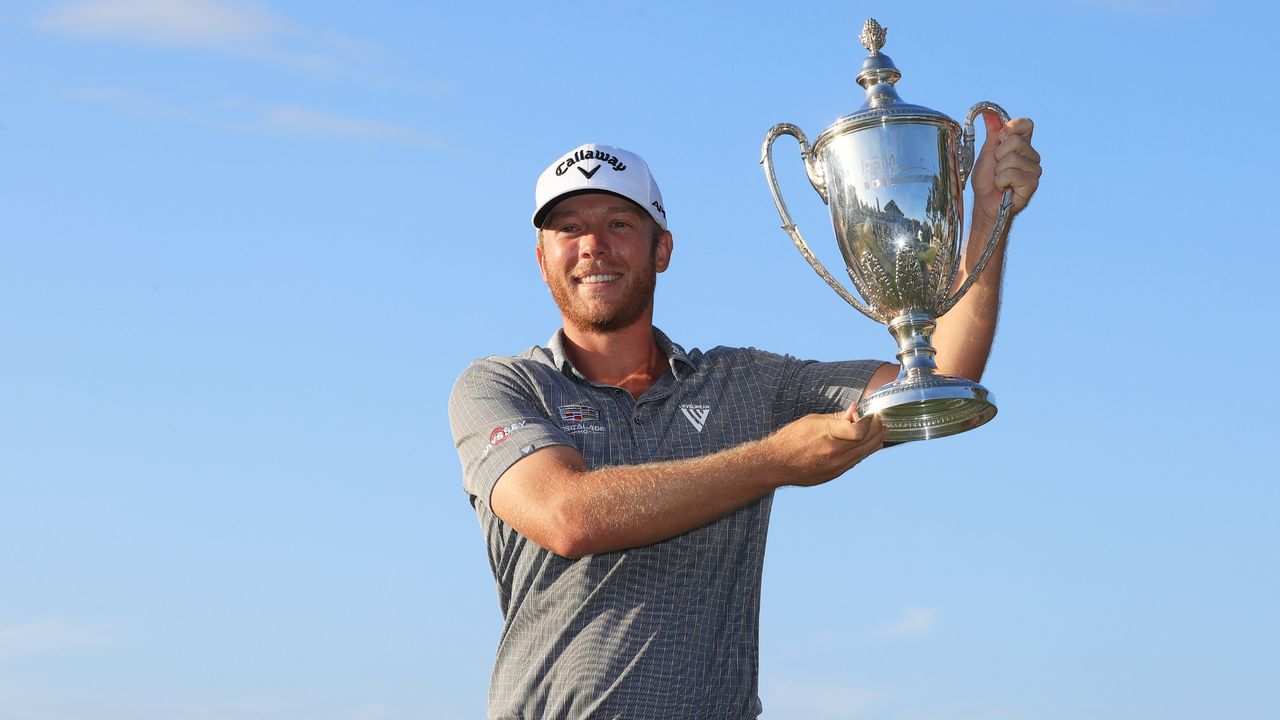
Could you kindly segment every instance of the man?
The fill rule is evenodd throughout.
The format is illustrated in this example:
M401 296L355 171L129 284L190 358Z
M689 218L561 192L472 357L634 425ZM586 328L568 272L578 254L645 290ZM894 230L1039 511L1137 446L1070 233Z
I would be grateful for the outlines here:
M876 416L857 418L854 407L861 396L896 377L897 366L877 361L814 363L752 349L683 350L652 325L654 280L671 262L673 242L660 192L643 159L623 149L593 144L577 147L546 168L535 191L536 259L564 322L548 343L515 357L490 357L473 363L456 382L449 409L467 492L485 533L505 623L490 689L489 713L492 718L756 718L761 711L757 690L760 579L772 491L783 485L816 485L837 477L883 446L884 430ZM1040 169L1029 120L988 121L989 139L974 170L974 237L989 237L1003 187L1013 187L1018 211L1036 190ZM979 379L994 335L1002 257L996 256L963 301L938 323L935 339L941 371Z

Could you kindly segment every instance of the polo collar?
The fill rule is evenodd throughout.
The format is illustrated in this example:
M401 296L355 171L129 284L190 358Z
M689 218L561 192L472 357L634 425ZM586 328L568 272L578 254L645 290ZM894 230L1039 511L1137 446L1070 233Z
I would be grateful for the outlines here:
M675 377L682 380L698 369L681 346L670 340L668 336L655 326L653 330L655 342L666 357ZM573 365L565 352L563 327L555 331L547 343L547 347L550 351L552 365L565 374L582 379L587 380Z

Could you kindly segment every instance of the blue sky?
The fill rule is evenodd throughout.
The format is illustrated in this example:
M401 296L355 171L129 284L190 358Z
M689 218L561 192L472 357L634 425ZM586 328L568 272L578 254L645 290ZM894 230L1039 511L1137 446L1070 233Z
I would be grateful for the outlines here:
M815 134L860 104L858 30L869 15L886 25L904 99L958 116L982 98L1033 118L1046 171L1040 193L1014 226L1001 331L984 382L998 397L1000 416L975 433L884 451L827 487L778 493L765 572L761 690L767 717L896 720L1261 717L1274 712L1280 527L1273 457L1280 387L1266 361L1275 357L1276 177L1275 11L1265 4L1143 0L1073 0L1055 3L585 3L347 3L125 0L0 4L0 492L0 716L6 720L389 720L481 717L500 619L479 528L464 497L444 411L451 382L471 358L543 343L559 320L533 265L532 194L536 174L562 151L588 140L625 146L645 156L662 186L676 244L672 268L660 278L656 323L685 346L750 345L817 359L891 356L890 336L833 295L781 232L757 158L765 130L784 120ZM811 244L838 268L828 221L785 137L774 150L788 203Z

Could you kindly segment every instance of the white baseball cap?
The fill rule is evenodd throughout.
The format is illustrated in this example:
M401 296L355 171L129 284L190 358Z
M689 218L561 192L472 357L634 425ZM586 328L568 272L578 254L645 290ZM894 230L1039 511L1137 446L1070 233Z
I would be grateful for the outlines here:
M588 192L607 192L630 200L646 210L663 230L667 230L667 221L660 191L647 165L641 157L625 149L589 142L566 153L545 169L538 179L535 192L535 211L532 217L534 226L539 228L554 205L567 197Z

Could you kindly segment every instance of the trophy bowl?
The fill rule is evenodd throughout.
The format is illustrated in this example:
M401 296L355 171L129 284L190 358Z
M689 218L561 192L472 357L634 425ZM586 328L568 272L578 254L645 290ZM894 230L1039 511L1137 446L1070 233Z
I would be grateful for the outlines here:
M885 324L898 343L899 377L861 400L858 414L878 413L887 429L886 441L897 442L928 439L959 433L986 423L997 413L992 393L972 379L938 373L931 338L937 319L956 305L985 266L1007 225L1012 192L1006 191L991 237L967 278L956 286L967 244L961 245L964 210L963 192L974 161L974 119L986 109L1008 122L1008 114L992 102L981 102L971 107L963 127L945 114L901 101L894 86L902 75L883 52L886 30L873 19L866 22L861 38L869 52L856 79L866 91L866 103L857 111L834 122L811 145L801 129L786 122L774 126L766 135L760 159L784 228L813 269L849 304L872 319ZM861 301L831 276L806 243L790 216L777 183L772 160L772 144L782 134L797 139L808 179L829 208L837 244Z

